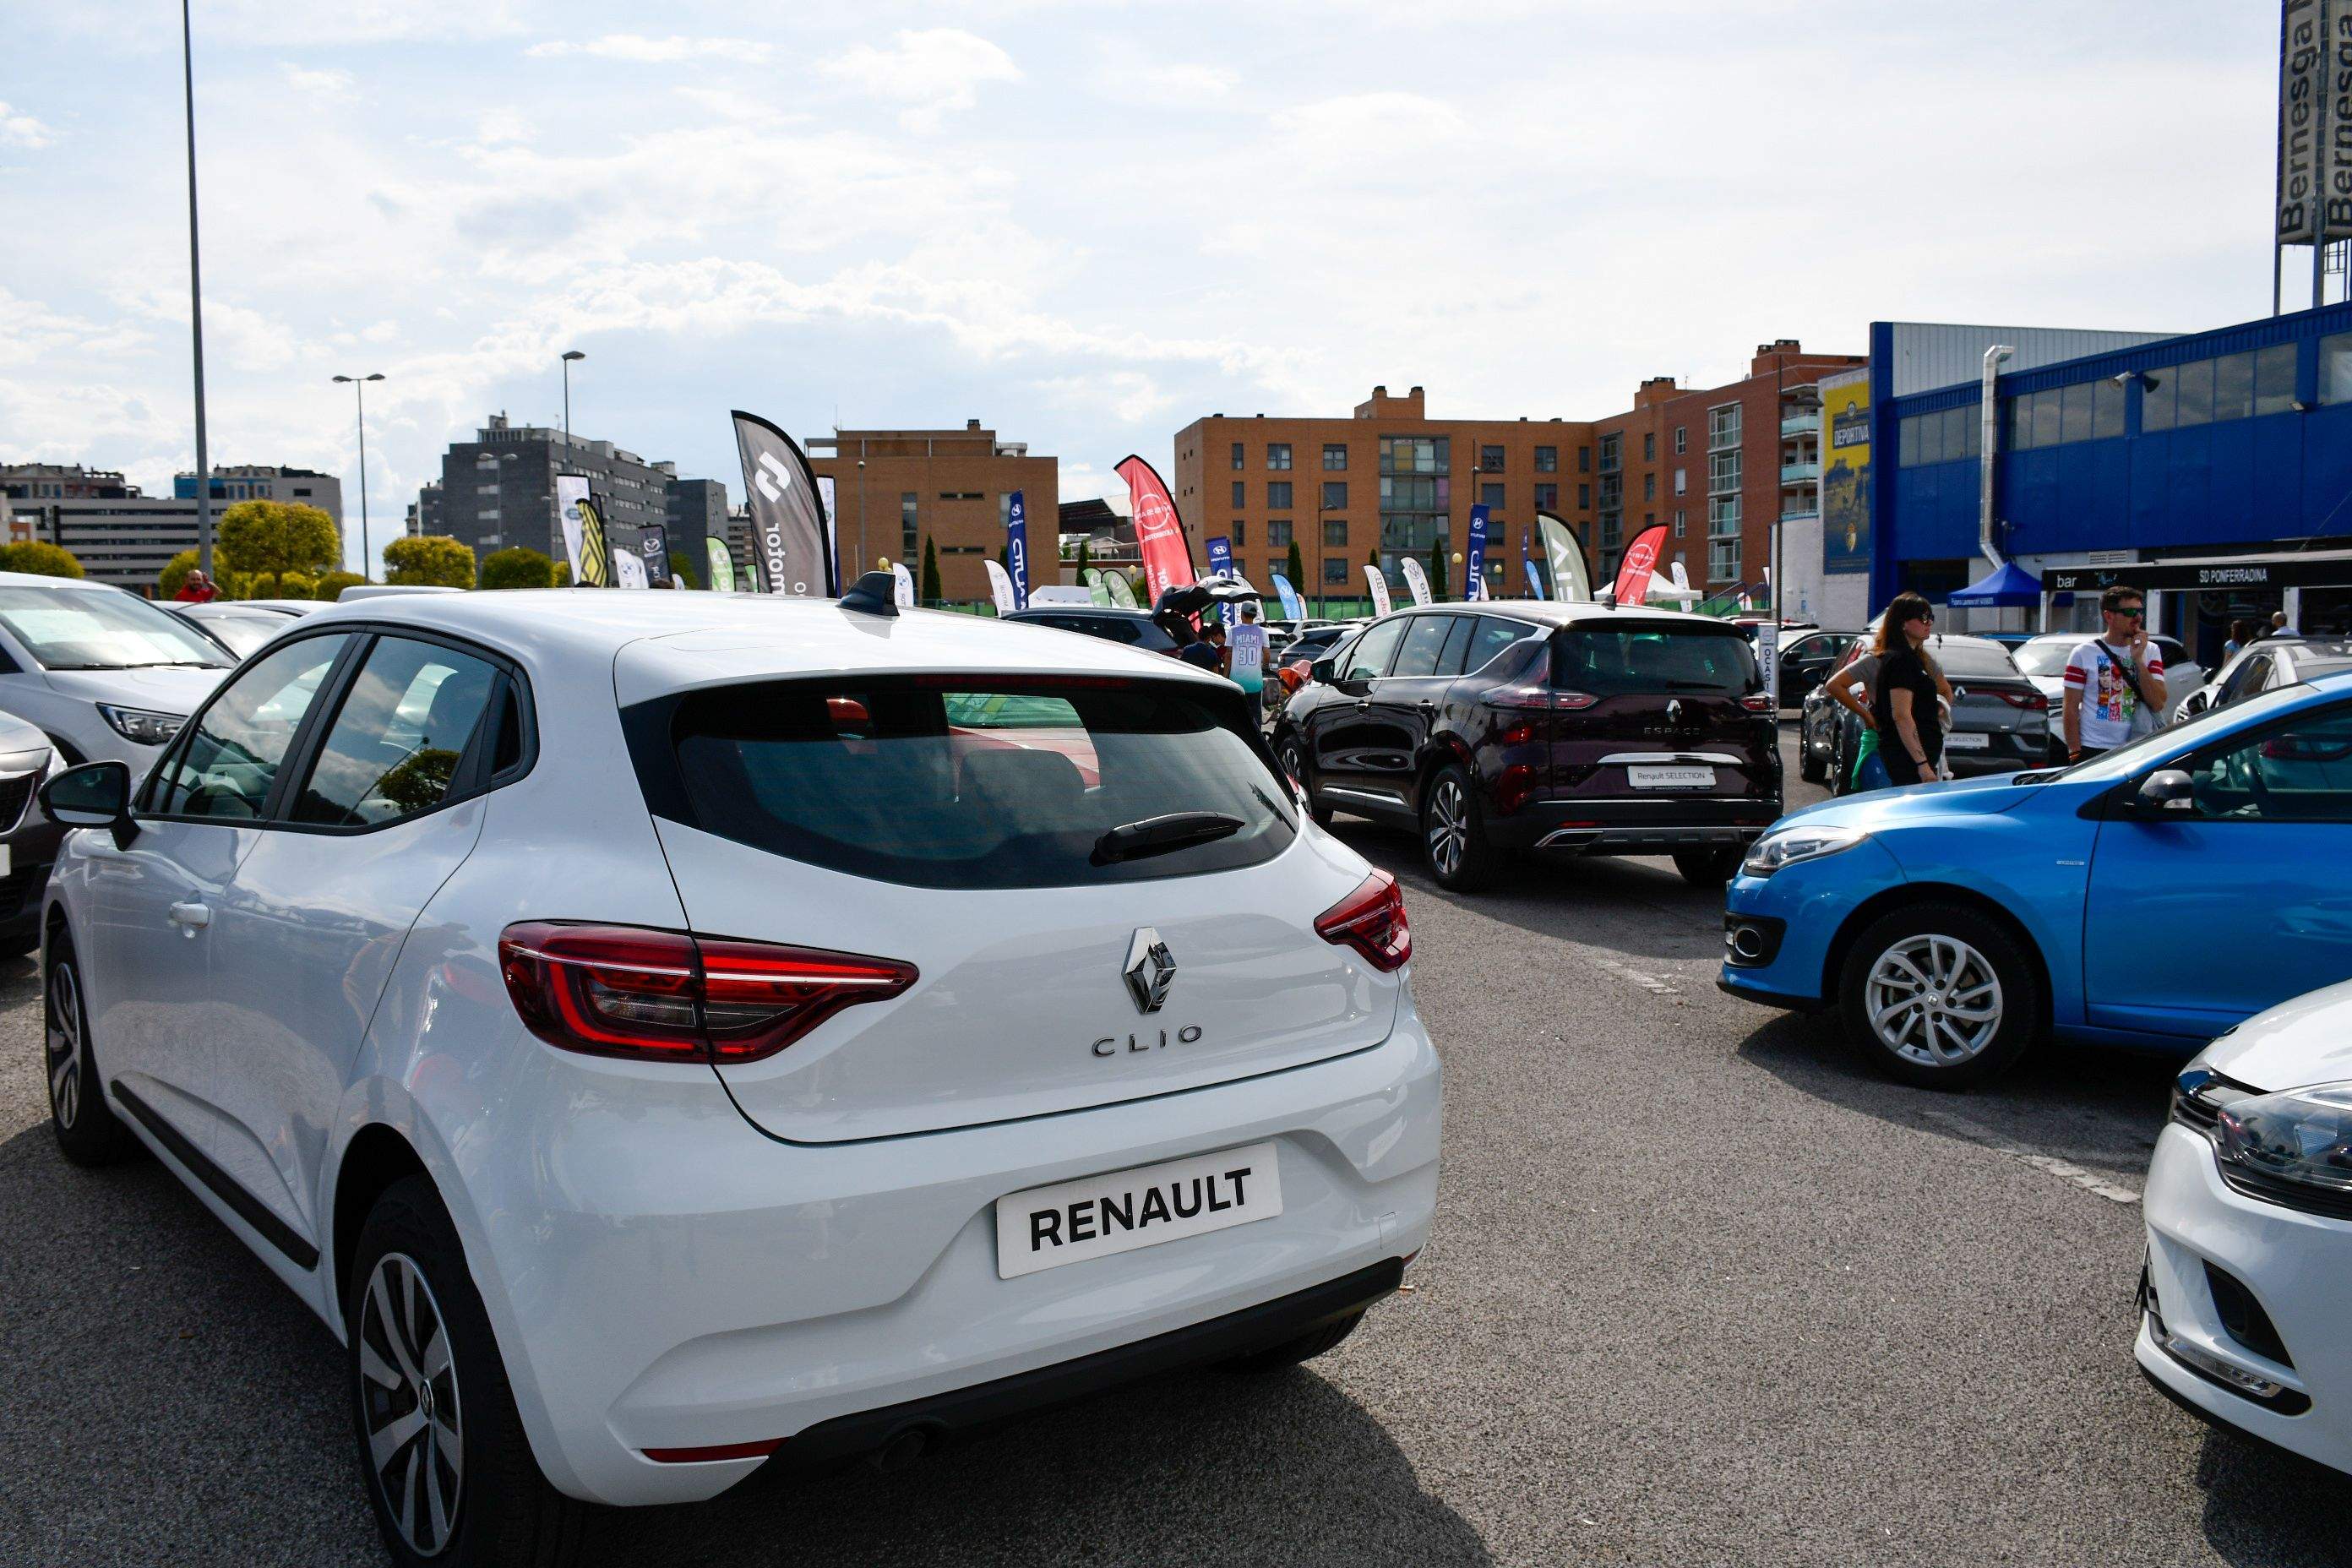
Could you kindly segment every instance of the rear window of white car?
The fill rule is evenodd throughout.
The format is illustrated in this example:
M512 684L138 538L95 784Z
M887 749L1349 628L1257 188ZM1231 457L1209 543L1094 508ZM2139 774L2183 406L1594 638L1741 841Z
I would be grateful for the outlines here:
M1258 864L1282 852L1297 832L1286 788L1243 731L1241 705L1212 702L1171 681L898 677L733 686L690 694L677 701L667 729L683 805L694 826L768 852L861 877L928 888L967 889L1097 884L1204 873ZM1212 814L1234 825L1208 824L1219 836L1154 854L1133 854L1135 834L1107 841L1114 829L1180 814ZM647 781L657 812L665 790Z

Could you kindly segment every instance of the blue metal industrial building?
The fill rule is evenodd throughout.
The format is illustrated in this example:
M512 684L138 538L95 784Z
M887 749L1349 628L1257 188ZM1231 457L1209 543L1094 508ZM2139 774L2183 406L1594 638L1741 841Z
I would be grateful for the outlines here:
M2337 304L2199 333L2145 341L2000 375L1993 543L2053 588L2121 578L2163 594L2157 619L2211 663L2231 619L2285 608L2305 632L2352 632L2352 304ZM1991 570L1979 550L1981 392L1979 379L1909 394L1898 389L1895 323L1873 324L1870 366L1870 606L1874 610L1903 587L1941 598ZM2051 625L2082 624L2064 598L2044 595L2041 614Z

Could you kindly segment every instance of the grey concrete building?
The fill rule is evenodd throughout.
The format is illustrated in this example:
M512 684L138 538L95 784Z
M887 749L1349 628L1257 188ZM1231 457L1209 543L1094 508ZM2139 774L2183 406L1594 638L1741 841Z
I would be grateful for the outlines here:
M214 465L211 490L215 510L239 500L259 499L310 505L327 511L336 523L339 536L343 532L344 518L341 480L335 476L300 468L257 465ZM194 500L196 494L196 477L192 470L174 475L173 494L176 499Z
M443 498L445 493L443 481L437 479L428 482L420 489L418 499L408 505L404 521L404 532L410 537L445 534Z
M562 561L564 552L555 498L555 479L562 474L586 474L593 495L604 502L609 540L616 547L633 544L640 529L668 521L668 487L676 478L674 464L649 462L608 442L565 436L562 429L514 426L501 414L493 416L472 441L453 444L444 456L441 482L441 531L470 546L479 559L505 547L524 546Z
M198 520L195 498L141 497L132 487L128 496L9 500L11 535L58 544L79 561L89 577L152 596L161 572L175 553L197 547Z
M702 479L673 479L667 488L667 537L671 552L683 554L690 564L693 580L707 586L708 569L705 540L714 538L727 540L728 490L723 480Z

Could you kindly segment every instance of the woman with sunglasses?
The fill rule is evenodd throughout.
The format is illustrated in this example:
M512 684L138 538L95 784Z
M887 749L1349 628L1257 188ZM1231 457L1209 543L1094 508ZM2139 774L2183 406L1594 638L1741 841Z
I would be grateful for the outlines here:
M1923 648L1933 631L1934 611L1921 595L1908 591L1895 595L1885 614L1877 638L1881 658L1873 706L1880 754L1891 784L1896 787L1936 780L1944 729L1937 705L1939 680Z

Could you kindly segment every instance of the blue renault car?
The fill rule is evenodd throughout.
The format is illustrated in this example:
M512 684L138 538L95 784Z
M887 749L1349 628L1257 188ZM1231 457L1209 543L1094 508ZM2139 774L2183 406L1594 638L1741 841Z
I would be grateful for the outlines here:
M1963 1088L1997 1073L2042 1038L2121 1044L2189 1055L2239 1021L2287 998L2352 976L2352 673L2259 693L2074 766L1847 796L1784 816L1753 846L1727 890L1723 990L1790 1010L1837 1010L1853 1043L1893 1077L1921 1086Z

